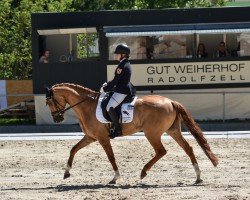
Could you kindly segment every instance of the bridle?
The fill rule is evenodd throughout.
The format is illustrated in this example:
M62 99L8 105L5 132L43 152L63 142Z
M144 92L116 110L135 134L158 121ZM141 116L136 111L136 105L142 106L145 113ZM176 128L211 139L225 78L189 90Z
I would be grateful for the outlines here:
M95 100L99 95L94 96L96 97L89 95L84 95L87 97L77 103L73 105L66 108L63 107L65 106L63 106L54 98L53 93L50 89L50 91L49 95L46 94L46 105L50 104L47 102L52 101L54 103L56 110L57 111L51 112L51 115L54 117L63 117L64 113L74 107L82 103L88 99L90 98Z

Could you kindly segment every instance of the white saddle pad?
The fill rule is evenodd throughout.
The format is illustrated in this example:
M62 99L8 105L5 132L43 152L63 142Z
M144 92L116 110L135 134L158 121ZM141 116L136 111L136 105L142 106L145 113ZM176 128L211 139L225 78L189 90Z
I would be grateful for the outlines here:
M132 121L133 119L134 109L134 105L137 98L136 96L133 101L130 103L126 103L122 104L121 112L122 114L122 123L128 123ZM104 91L100 96L98 100L98 102L96 110L96 116L97 120L103 123L111 123L105 119L102 112L101 103L106 93Z

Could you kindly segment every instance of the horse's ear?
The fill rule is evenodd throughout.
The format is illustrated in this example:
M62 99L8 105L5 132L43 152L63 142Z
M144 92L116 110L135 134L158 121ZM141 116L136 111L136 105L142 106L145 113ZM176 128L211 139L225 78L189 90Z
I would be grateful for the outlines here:
M53 94L51 89L49 87L45 87L46 98L51 98Z

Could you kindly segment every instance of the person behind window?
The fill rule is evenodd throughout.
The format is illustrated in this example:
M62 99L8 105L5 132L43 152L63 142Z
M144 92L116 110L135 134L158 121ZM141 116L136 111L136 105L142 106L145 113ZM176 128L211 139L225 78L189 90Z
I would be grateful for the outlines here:
M127 95L135 95L135 89L131 82L130 82L132 70L131 72L131 66L129 61L130 49L127 45L123 44L119 44L116 48L114 53L115 55L115 59L120 62L119 63L115 71L115 75L113 79L113 80L103 84L103 90L106 92L110 91L114 91L114 93L110 99L107 105L106 109L115 127L115 129L110 131L110 137L113 138L119 136L121 136L122 132L121 125L119 124L119 120L117 115L115 111L115 108L124 100Z
M227 57L229 54L226 48L226 46L225 42L221 41L223 42L220 42L219 47L217 53L217 57Z
M197 50L197 55L196 53L197 58L204 58L208 57L208 55L206 51L205 46L203 43L199 43Z
M49 63L49 51L47 50L45 51L44 51L43 55L40 57L39 62L40 63Z

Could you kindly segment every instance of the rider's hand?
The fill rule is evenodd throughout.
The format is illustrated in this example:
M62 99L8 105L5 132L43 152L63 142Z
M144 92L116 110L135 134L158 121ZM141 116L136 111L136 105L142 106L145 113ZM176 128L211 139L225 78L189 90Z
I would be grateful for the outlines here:
M107 86L107 82L103 83L102 87L106 87Z
M101 94L103 92L105 92L105 88L107 85L106 81L105 84L104 82L101 88L100 89Z

